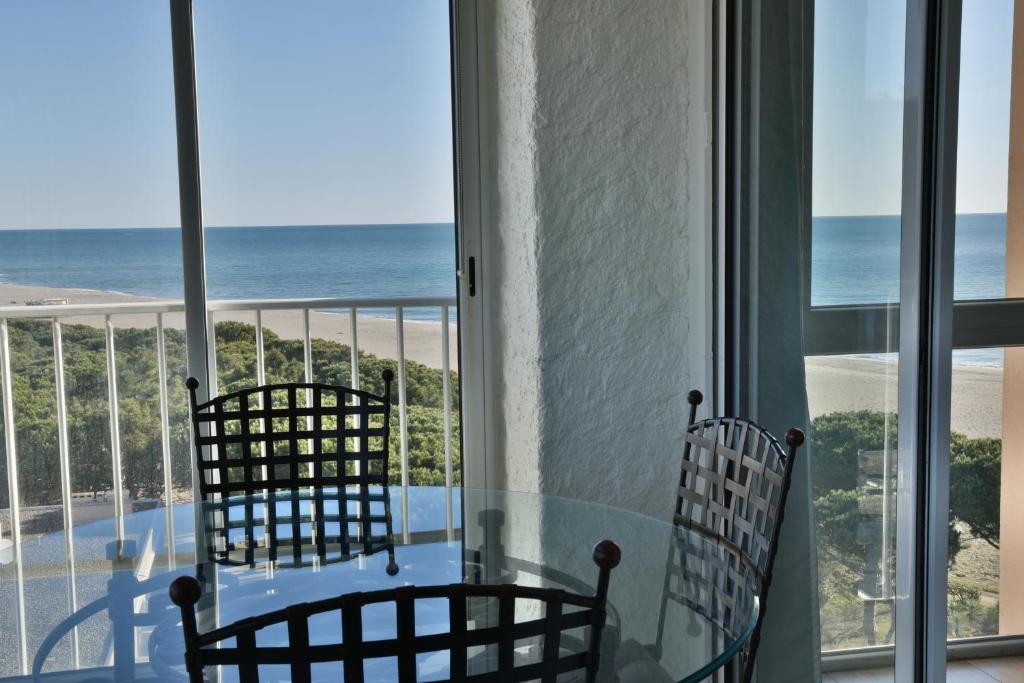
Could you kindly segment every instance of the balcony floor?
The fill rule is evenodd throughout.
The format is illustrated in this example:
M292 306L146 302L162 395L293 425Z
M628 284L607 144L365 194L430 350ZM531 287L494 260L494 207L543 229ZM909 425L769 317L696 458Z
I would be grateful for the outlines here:
M947 683L1015 683L1024 680L1024 656L987 658L949 662L947 669ZM891 683L894 679L893 669L884 668L873 668L856 671L846 671L827 673L823 676L823 683Z

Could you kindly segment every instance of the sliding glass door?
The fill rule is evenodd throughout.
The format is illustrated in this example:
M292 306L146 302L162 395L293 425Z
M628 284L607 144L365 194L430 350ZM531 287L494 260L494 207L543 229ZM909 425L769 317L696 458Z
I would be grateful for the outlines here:
M972 665L959 659L1024 653L1022 542L1017 535L1020 436L1024 328L1024 234L1024 171L1024 85L1017 68L1024 57L1024 23L1009 0L908 0L904 2L819 0L793 4L785 18L762 3L728 3L722 108L725 145L719 291L723 294L720 403L780 430L796 424L809 430L806 490L798 477L795 489L807 496L789 512L813 520L813 534L786 515L791 547L813 549L817 590L806 596L796 584L781 591L809 606L826 677L872 668L875 678L934 681ZM778 645L796 651L811 639L793 636Z
M392 482L409 485L457 485L461 480L456 360L455 249L450 28L447 0L403 4L365 3L195 0L194 7L196 74L209 321L217 340L210 350L211 390L232 391L255 382L327 382L382 392L381 371L390 367L395 374L398 409L393 412Z
M448 486L461 486L450 18L447 0L411 3L230 1L41 0L0 5L0 415L0 677L30 675L37 653L44 673L107 667L113 658L113 628L104 600L112 575L142 581L154 567L187 567L195 562L194 475L185 377L200 377L203 393L217 394L264 382L325 382L379 391L384 368L395 371L391 479L394 484ZM146 662L149 626L131 627L137 662ZM141 596L131 604L137 615L150 609Z

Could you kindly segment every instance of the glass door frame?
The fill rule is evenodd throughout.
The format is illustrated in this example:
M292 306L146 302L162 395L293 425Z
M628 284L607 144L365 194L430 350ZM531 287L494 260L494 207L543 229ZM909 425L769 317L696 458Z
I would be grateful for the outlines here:
M1024 648L1024 636L995 636L947 644L947 577L950 416L953 349L1024 346L1024 299L954 300L953 285L959 73L962 0L907 0L900 263L900 304L811 306L811 233L806 231L799 247L805 264L802 311L805 336L804 356L886 352L891 349L890 320L899 309L899 435L896 615L895 644L825 654L824 658L842 661L844 669L895 664L896 681L944 681L947 657L1006 655ZM749 159L758 128L756 72L760 67L755 23L764 3L720 0L718 10L720 107L715 137L720 168L716 195L722 207L716 228L716 319L714 341L716 361L716 407L720 412L750 407L758 389L749 377L757 359L750 353L750 334L744 334L753 314L745 297L751 255L744 252L751 240L741 232L757 220L748 199L758 180ZM808 48L813 50L813 0L805 0L810 23L804 26ZM813 73L802 74L810 92Z
M198 379L197 399L201 402L208 400L216 383L216 356L214 346L213 319L209 313L206 283L205 232L202 210L202 193L197 95L193 0L169 0L181 229L187 369L188 376ZM450 85L452 94L453 162L452 172L455 179L455 222L459 283L456 291L458 359L463 390L459 392L459 405L454 408L464 415L458 435L463 455L481 439L476 428L479 400L463 401L467 393L475 398L484 396L477 359L481 354L478 334L463 335L462 329L475 330L479 325L482 296L474 296L476 287L466 275L474 270L466 265L469 256L479 256L479 214L466 204L478 193L465 190L475 176L461 171L462 159L475 160L477 156L463 151L463 132L475 119L463 114L466 101L476 101L461 94L461 87L467 80L459 76L469 66L475 71L475 44L468 41L457 11L458 0L449 0L450 46ZM193 497L199 500L197 458L192 453ZM462 483L468 486L467 474L476 474L466 463L472 456L463 458ZM195 525L199 535L204 526L197 507ZM399 385L405 380L399 363ZM464 221L470 229L463 229Z

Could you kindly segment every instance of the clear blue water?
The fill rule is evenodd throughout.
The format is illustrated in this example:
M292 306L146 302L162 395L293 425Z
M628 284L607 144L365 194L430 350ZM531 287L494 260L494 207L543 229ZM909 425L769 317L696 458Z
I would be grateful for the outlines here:
M206 235L207 277L208 296L212 299L350 297L455 296L455 254L453 224L414 224L410 225L207 228ZM43 286L112 291L176 299L183 298L180 234L178 228L138 229L14 230L0 231L0 281ZM440 311L409 309L406 318L439 320Z
M899 260L900 216L852 216L848 217L814 217L812 231L812 305L899 302ZM1006 214L964 214L957 216L956 225L954 294L956 299L982 299L1001 298L1005 296Z
M415 224L411 225L207 228L207 264L208 294L211 299L341 297L455 296L455 245L453 224ZM0 230L0 281L56 287L118 291L133 294L172 298L183 297L179 229ZM812 305L891 302L898 301L900 217L896 216L814 217L812 236ZM1006 214L966 214L957 217L955 294L958 299L998 298L1005 295ZM957 362L1002 365L1001 350L958 351ZM409 319L438 320L439 310L410 310L406 314ZM391 311L367 311L371 314L390 315Z

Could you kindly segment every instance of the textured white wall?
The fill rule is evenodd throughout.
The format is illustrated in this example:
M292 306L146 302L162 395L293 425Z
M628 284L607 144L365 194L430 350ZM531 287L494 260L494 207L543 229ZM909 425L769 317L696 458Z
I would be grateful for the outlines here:
M687 4L678 0L536 0L488 4L483 24L490 169L490 251L491 363L496 382L497 461L506 487L603 501L666 517L671 507L694 357L704 356L702 329L691 335L691 319L701 328L705 292L691 290L691 234L705 229L690 220L688 155L691 145Z

